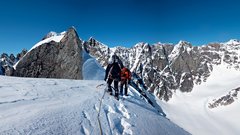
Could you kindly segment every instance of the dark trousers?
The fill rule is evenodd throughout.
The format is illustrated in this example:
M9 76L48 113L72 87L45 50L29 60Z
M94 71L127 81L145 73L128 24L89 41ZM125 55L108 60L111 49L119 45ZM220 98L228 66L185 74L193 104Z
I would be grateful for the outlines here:
M120 95L123 95L123 86L125 86L124 92L125 96L126 94L127 96L128 84L127 80L121 80L120 89Z
M115 96L118 97L119 93L118 95L119 91L118 86L118 81L114 80L114 84ZM111 85L113 81L113 79L108 79L107 84L108 82L108 90L111 94L112 93L112 89Z

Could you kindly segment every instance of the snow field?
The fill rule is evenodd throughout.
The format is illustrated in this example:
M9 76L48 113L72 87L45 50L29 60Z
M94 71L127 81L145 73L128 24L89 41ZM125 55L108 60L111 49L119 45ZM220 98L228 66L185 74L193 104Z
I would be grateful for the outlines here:
M172 135L177 134L188 134L188 133L158 113L154 108L139 97L135 90L130 89L129 96L118 101L107 93L106 92L102 102L101 110L99 104L104 92L105 86L103 85L100 87L96 88L97 85L104 83L103 81L70 80L58 79L21 78L0 76L0 122L0 134L9 134L13 135L18 134L68 134L77 135L82 134L87 135L91 134L96 135L100 134L97 117L99 109L101 111L99 116L102 128L103 134L107 135L111 134L118 135L142 135L149 134L153 135L166 134Z
M212 102L212 100L220 97L226 94L233 89L240 87L240 84L238 78L240 78L240 72L232 68L228 68L223 64L214 67L212 72L210 76L207 80L207 82L204 82L200 85L195 85L191 93L182 93L177 90L172 99L168 102L159 101L168 118L169 118L175 123L182 127L186 130L192 134L197 135L210 135L214 134L223 135L229 134L234 135L238 135L240 132L240 128L238 120L238 113L240 110L239 104L239 100L236 100L231 104L227 106L220 106L212 109L208 108L208 104Z

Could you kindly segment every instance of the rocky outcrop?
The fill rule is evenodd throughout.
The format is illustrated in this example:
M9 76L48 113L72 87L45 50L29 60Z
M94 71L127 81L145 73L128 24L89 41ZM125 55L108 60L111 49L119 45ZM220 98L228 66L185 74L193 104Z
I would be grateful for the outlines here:
M15 57L14 54L11 54L9 55L5 53L3 53L2 55L1 53L0 66L0 75L3 75L12 76L14 71L13 66L18 60L19 59Z
M15 68L16 69L14 73L15 76L24 77L47 78L54 78L77 79L82 79L82 42L79 38L77 33L74 28L70 28L59 42L52 41L44 43L34 48L23 57L18 63ZM50 37L52 36L56 36L54 35L50 35Z
M210 103L208 105L209 108L215 108L219 106L226 106L232 104L234 101L235 100L238 98L238 92L240 91L240 87L235 89L234 89L229 92L229 93L224 96L221 97L217 99L215 99Z

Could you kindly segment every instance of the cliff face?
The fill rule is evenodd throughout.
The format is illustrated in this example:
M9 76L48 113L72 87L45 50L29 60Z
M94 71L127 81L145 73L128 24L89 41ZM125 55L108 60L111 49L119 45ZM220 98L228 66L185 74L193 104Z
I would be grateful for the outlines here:
M15 76L24 77L48 78L53 78L76 79L82 79L82 42L79 38L77 33L76 33L75 29L71 28L64 34L58 36L54 35L47 38L40 42L44 43L42 44L37 45L33 48L21 59L19 61L16 65L14 73ZM54 40L55 36L57 37L55 38L62 38L58 41ZM49 38L53 38L50 41Z

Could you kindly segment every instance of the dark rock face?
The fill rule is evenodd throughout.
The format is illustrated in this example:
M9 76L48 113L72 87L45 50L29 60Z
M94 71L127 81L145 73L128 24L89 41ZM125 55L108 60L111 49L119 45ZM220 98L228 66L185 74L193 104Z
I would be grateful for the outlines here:
M27 52L27 50L25 49L23 49L22 52L17 54L17 58L15 59L20 60Z
M45 43L35 48L26 54L19 62L16 66L16 69L14 73L15 76L24 77L48 78L53 78L76 79L82 79L82 42L79 38L75 30L76 29L70 28L65 34L61 41L59 42L52 41L48 43Z

